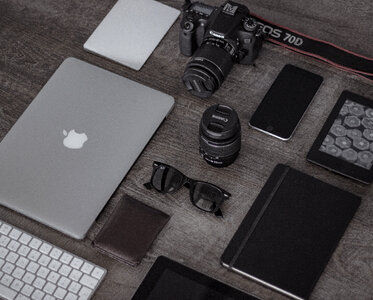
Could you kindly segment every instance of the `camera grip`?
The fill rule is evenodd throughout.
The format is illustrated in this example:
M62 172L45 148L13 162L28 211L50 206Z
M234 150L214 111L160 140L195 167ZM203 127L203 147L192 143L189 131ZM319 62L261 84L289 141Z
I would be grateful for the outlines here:
M196 48L194 35L194 31L193 31L182 29L179 34L179 40L180 50L182 54L189 57L193 55L194 51L195 47Z

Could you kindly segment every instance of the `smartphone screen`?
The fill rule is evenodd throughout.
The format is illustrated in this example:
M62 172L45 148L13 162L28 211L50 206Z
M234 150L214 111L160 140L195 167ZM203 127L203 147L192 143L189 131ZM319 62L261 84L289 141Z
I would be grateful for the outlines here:
M301 120L323 80L321 76L310 72L292 65L288 64L282 70L270 88L250 120L249 125L254 128L276 137L285 140L290 139Z

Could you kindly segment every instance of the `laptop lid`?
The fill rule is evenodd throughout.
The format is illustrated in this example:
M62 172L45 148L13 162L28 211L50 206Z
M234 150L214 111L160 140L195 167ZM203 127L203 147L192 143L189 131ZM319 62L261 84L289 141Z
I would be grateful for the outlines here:
M143 65L159 43L180 14L180 11L156 1L150 0L119 0L91 35L84 45L84 49L96 54L107 58L136 70L140 70Z
M77 239L82 239L97 216L173 106L175 100L170 96L74 58L68 58L61 65L5 137L0 144L0 204L8 207Z

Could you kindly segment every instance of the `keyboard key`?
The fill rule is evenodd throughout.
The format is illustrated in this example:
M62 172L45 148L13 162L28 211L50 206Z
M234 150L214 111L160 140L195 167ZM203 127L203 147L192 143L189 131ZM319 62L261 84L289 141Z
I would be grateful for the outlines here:
M50 272L50 270L44 267L40 267L40 268L37 273L37 277L38 276L45 279L48 275Z
M16 252L18 248L20 245L20 243L15 240L13 240L8 244L7 248L12 251L15 252Z
M56 288L57 288L56 285L52 284L53 283L48 282L45 286L43 290L45 292L52 295Z
M21 289L24 285L25 284L21 281L17 279L15 279L11 285L11 288L17 291L17 292L21 290Z
M75 257L72 261L71 264L72 267L76 269L80 269L81 265L83 264L83 260L80 259Z
M60 275L59 274L52 271L47 278L47 280L55 284L58 280L60 277Z
M31 260L33 261L37 261L40 256L40 252L37 251L33 249L32 251L31 249L31 251L27 257Z
M9 250L3 247L0 247L0 258L5 258L9 252Z
M26 270L30 272L31 273L36 273L39 267L39 264L38 264L34 262L30 262L27 267Z
M6 274L1 278L1 282L0 280L1 284L2 284L6 286L10 286L11 282L12 284L13 278L14 277L12 277L7 274Z
M20 279L24 276L25 272L26 271L18 267L16 267L12 274L13 277Z
M86 287L84 287L80 290L79 295L80 296L79 299L88 299L90 296L92 292L92 290Z
M80 281L80 283L92 289L97 285L98 281L98 280L92 277L85 274L84 274Z
M12 227L7 224L5 224L5 223L1 225L0 228L0 232L1 234L8 235L9 232L11 231Z
M12 273L15 267L14 264L12 264L8 262L6 262L3 266L1 270L5 273L9 274L13 274Z
M43 254L42 254L40 258L39 259L38 263L44 266L46 266L50 263L51 259L50 257Z
M57 284L59 286L65 289L67 289L67 288L71 282L71 280L65 277L61 277Z
M40 246L39 251L43 253L44 254L48 255L52 248L52 246L51 245L47 243L43 243L41 247Z
M67 292L67 291L63 289L60 287L58 287L54 294L54 296L58 299L63 299Z
M7 261L13 264L18 260L19 256L19 255L13 252L11 252L7 255L6 260Z
M69 276L72 280L76 281L80 281L79 280L82 275L82 272L81 272L77 270L73 270Z
M34 300L42 300L45 294L45 293L39 290L35 290L31 297Z
M95 268L92 273L93 274L91 274L94 278L99 279L104 275L105 271L103 269L96 267Z
M13 239L14 240L19 240L17 239L21 236L22 232L19 230L15 228L13 228L9 235L9 237Z
M34 290L34 287L31 286L27 284L22 288L21 293L28 297L29 297Z
M5 262L3 259L0 259L0 269L2 267Z
M30 247L34 249L39 249L39 248L42 243L43 242L39 239L35 238L33 238L29 244Z
M28 266L29 260L27 258L23 257L19 257L18 262L17 260L16 265L22 268L26 268L27 264Z
M26 257L27 256L31 249L32 248L30 248L27 246L25 245L23 245L19 248L18 253L21 255Z
M46 282L44 279L40 278L36 278L33 283L32 285L36 288L41 290Z
M55 300L55 298L54 297L50 295L46 295L43 299L44 300Z
M0 240L0 246L5 247L7 246L10 241L10 238L4 235L1 235Z
M65 264L69 264L71 261L73 257L71 254L65 253L61 256L60 261Z
M23 233L19 239L20 242L26 245L29 243L32 238L29 234L25 233Z
M60 262L54 259L53 259L48 266L48 268L54 271L56 271L60 268L61 264Z
M67 277L71 271L72 269L71 267L64 265L59 269L58 273L59 272L62 275Z
M85 262L82 267L81 270L82 272L87 274L89 275L92 271L94 267L92 264Z
M17 292L5 286L1 286L0 291L0 297L4 297L6 299L14 299L17 294Z
M30 284L34 281L35 277L36 276L32 274L27 272L24 276L22 280L27 283Z
M58 260L62 253L62 251L61 250L57 248L53 248L53 249L49 255L53 258L57 260Z
M68 293L64 299L65 300L74 300L78 299L78 296L74 295L76 294Z
M82 286L78 283L76 282L72 282L68 288L69 291L76 294L78 293Z

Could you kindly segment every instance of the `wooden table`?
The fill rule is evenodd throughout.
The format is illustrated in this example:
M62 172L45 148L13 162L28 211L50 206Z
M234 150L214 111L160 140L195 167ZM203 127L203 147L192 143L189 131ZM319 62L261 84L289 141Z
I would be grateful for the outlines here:
M82 45L114 4L116 0L68 0L62 1L40 0L0 0L0 138L4 137L62 61L69 56L79 58L174 96L176 100L175 108L153 138L113 196L83 241L77 241L3 207L0 208L0 218L61 247L107 268L108 275L96 293L94 299L130 299L158 255L164 255L231 285L265 299L287 299L282 295L227 270L220 265L219 258L276 164L284 163L362 197L361 205L313 292L311 299L373 299L373 186L367 186L331 173L306 161L305 157L334 104L343 90L347 89L373 99L372 83L270 44L265 44L255 66L236 65L221 88L210 99L199 99L189 94L180 80L188 59L180 54L178 48L179 19L173 26L141 70L137 72L84 51ZM241 0L254 12L268 19L318 38L330 41L366 56L373 56L373 6L370 0L301 1ZM171 219L140 265L134 268L120 263L95 251L90 244L124 192L171 215ZM280 70L287 63L291 63L322 75L325 81L291 141L284 142L248 128L247 122ZM236 162L227 168L217 169L207 165L198 155L198 126L203 111L209 106L216 103L232 105L238 112L242 125L242 150ZM187 189L168 196L144 189L143 185L150 177L153 160L163 161L176 167L191 177L213 182L231 192L232 197L224 206L224 220L202 213L190 204ZM161 1L179 9L183 1ZM208 4L220 5L220 1L208 0Z

